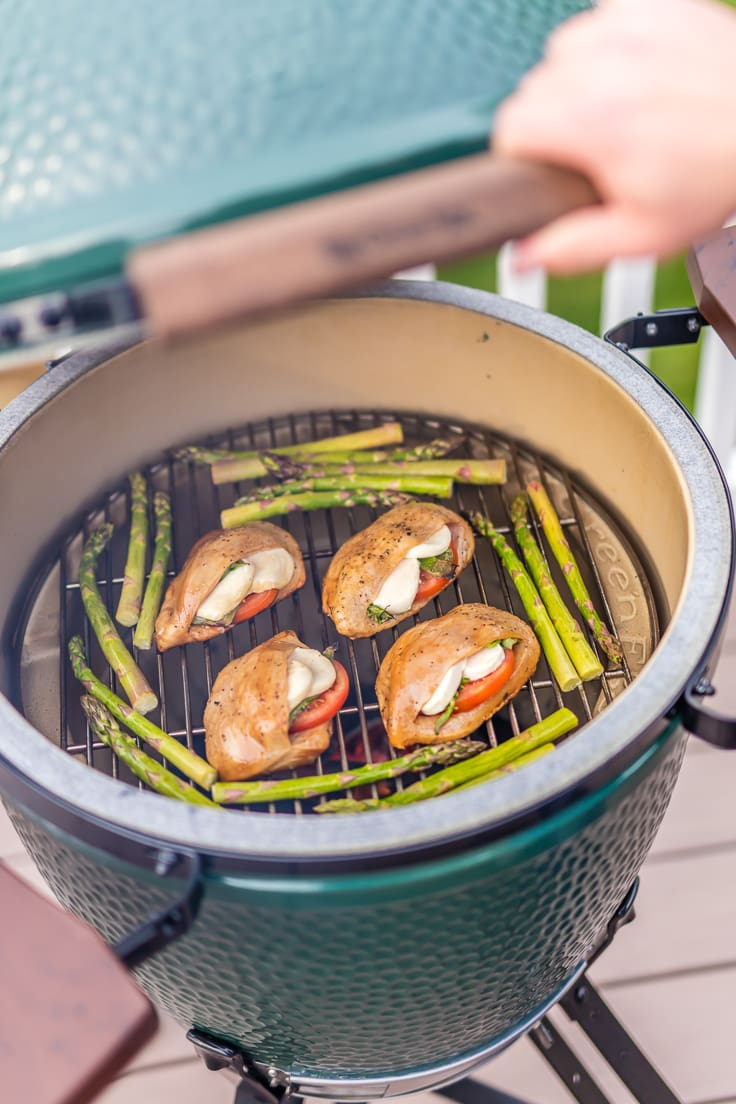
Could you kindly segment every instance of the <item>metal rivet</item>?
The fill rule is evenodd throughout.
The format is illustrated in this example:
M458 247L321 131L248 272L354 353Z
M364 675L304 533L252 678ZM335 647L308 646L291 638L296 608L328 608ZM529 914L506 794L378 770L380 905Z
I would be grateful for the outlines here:
M658 326L656 322L647 322L645 329L647 336L652 337L656 336L658 333Z
M700 323L698 319L694 317L690 317L687 321L687 330L693 333L699 331L700 327Z

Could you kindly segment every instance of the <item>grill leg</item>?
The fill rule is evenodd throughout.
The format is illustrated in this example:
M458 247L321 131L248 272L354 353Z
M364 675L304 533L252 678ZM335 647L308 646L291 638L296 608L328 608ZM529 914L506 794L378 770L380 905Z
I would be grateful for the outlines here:
M577 1022L596 1048L636 1099L644 1104L682 1104L644 1055L591 983L586 976L581 981L561 1000L561 1006L570 1019Z
M466 1078L452 1084L433 1091L454 1101L458 1104L532 1104L528 1101L525 1101L478 1082L470 1078Z
M603 1058L639 1104L682 1104L677 1097L644 1055L585 975L572 992L561 999L560 1006L570 1019L578 1024ZM578 1104L612 1104L612 1102L546 1016L529 1034L530 1040L559 1077ZM530 1104L469 1079L464 1080L436 1091L459 1104Z
M529 1037L531 1041L568 1089L575 1100L582 1104L612 1104L597 1083L572 1050L559 1034L549 1020L545 1017L536 1028L530 1032ZM647 1100L646 1104L655 1104Z

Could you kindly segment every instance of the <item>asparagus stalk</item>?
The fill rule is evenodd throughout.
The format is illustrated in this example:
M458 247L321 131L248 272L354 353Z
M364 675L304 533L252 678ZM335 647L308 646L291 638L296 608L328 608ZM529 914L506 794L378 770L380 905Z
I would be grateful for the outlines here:
M528 507L525 495L519 493L511 504L510 515L516 539L530 573L561 640L582 680L587 681L600 677L604 668L593 651L579 625L568 609L548 571L544 558L528 523Z
M101 741L112 749L113 753L129 768L134 775L159 794L196 804L219 808L214 802L187 783L139 748L136 743L121 730L118 724L106 708L90 695L84 695L81 700L82 707L89 720L92 730Z
M455 788L451 793L456 793L516 771L554 750L554 744L548 743L524 755L500 768L492 771L487 774L471 780Z
M463 437L451 438L439 438L422 445L386 451L343 450L294 452L286 454L277 450L266 450L256 454L224 453L216 457L213 450L201 450L204 455L213 456L211 473L214 484L220 484L255 478L271 473L278 478L295 478L309 474L311 469L317 467L351 464L370 466L378 462L408 462L425 461L444 456L462 443ZM179 458L192 459L191 453L198 450L179 450ZM317 441L314 446L316 451L321 443Z
M108 709L113 716L162 755L185 775L205 790L209 790L217 778L217 772L204 760L174 738L132 709L97 677L88 666L81 636L75 636L68 642L68 652L75 677L81 682L87 692Z
M346 446L347 437L334 438L335 442L340 442L340 447L325 446L325 439L291 446L277 446L264 450L240 450L214 449L201 446L185 446L174 450L174 455L177 459L203 464L212 464L222 460L258 460L264 451L271 455L298 457L306 462L336 463L353 461L359 463L383 460L396 461L417 459L424 460L443 456L464 444L465 436L457 434L452 437L438 438L416 446L385 450L369 450L367 446Z
M580 679L563 645L552 621L532 580L525 570L520 560L502 535L497 532L490 521L480 513L471 514L470 521L476 531L489 540L508 572L518 592L530 622L543 650L551 671L563 692L572 690L580 685Z
M169 496L163 492L156 492L154 499L154 512L156 520L156 530L152 565L144 596L139 619L133 638L133 646L140 650L149 650L152 644L155 622L161 603L171 549L171 509Z
M615 663L621 663L623 656L621 646L596 611L579 569L563 531L559 518L545 489L539 481L531 481L526 488L553 553L562 571L577 607L581 615L590 628L604 653Z
M158 700L148 682L124 644L100 596L96 579L97 559L112 537L113 526L107 522L91 533L85 542L80 563L79 576L80 592L86 613L105 657L117 676L133 708L139 713L148 713L157 706Z
M283 515L296 511L306 511L343 506L348 507L367 505L375 507L390 507L401 505L410 500L410 495L391 491L357 489L351 490L312 492L281 496L260 502L248 503L223 510L220 515L222 527L226 529L235 528L253 521L275 516Z
M479 742L465 739L443 744L420 747L399 758L336 773L296 778L292 779L217 783L212 788L212 794L215 801L225 804L251 804L289 800L301 800L340 790L391 779L408 772L415 773L433 766L450 764L469 758L482 750L485 745Z
M476 779L484 779L523 756L548 743L552 743L577 725L577 718L570 710L562 708L518 735L464 762L448 767L414 783L406 789L383 798L360 801L349 798L330 801L316 806L315 811L321 813L346 812L360 812L409 804L449 792Z
M312 492L348 490L354 488L365 490L393 491L449 497L452 489L452 482L442 477L419 476L415 478L410 474L402 475L375 475L370 473L363 475L339 474L325 476L317 475L301 479L257 487L249 494L236 500L236 506L259 502L286 495L295 495Z
M506 463L504 459L436 459L423 461L403 461L391 462L381 461L369 467L353 464L342 466L341 471L353 473L357 476L370 472L378 475L400 473L408 473L412 475L437 476L449 477L459 483L490 485L502 484L506 482ZM325 475L330 474L325 468Z
M116 614L117 621L124 626L132 626L136 624L139 616L144 586L146 553L148 532L147 497L146 481L141 473L137 472L129 476L131 488L131 517L129 543L122 588Z
M322 439L313 442L297 443L292 445L271 447L268 451L284 455L354 451L379 448L389 444L401 443L403 439L403 428L399 422L389 422L369 429ZM258 458L261 450L234 450L212 449L201 446L185 446L174 450L174 455L179 459L203 463L214 463L221 459L236 459L241 460Z

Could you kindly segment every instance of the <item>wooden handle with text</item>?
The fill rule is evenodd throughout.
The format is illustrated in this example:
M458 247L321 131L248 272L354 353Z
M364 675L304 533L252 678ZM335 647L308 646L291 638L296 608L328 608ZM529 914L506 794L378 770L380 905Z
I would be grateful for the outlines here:
M440 262L494 247L532 232L562 214L598 201L589 181L567 169L480 154L202 230L133 251L126 268L153 336L173 336L347 289L424 262Z

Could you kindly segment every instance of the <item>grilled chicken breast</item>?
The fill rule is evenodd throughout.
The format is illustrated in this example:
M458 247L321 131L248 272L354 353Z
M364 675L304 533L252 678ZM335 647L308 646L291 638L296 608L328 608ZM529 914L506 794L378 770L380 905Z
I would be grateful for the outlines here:
M538 642L531 628L511 613L480 604L468 604L457 607L443 617L419 624L405 632L394 644L384 658L378 673L376 689L380 711L391 745L403 749L418 744L433 744L461 738L470 734L514 697L536 669L540 653ZM507 682L499 691L470 711L452 714L436 733L437 716L424 716L422 709L432 696L450 667L493 643L505 639L513 639L514 668Z
M426 542L444 526L449 528L455 553L455 577L468 565L474 552L474 537L470 526L459 516L443 506L417 501L393 508L381 516L367 528L351 538L337 551L328 568L323 583L323 610L332 620L340 633L351 638L368 637L415 614L428 601L415 601L408 610L393 615L383 623L378 623L367 614L368 607L374 604L383 584L415 547Z
M225 624L195 624L194 620L201 605L218 584L229 567L255 553L270 549L284 549L294 561L294 572L288 583L279 589L274 601L279 601L304 585L306 576L301 554L294 538L285 529L267 522L258 521L233 530L215 530L207 533L193 546L182 569L169 585L155 625L156 643L159 651L164 651L176 645L197 641L204 641L227 631L232 626Z
M223 668L214 683L204 713L207 758L223 781L243 780L284 768L291 768L311 763L328 747L332 732L331 720L300 733L289 734L289 708L287 700L287 663L295 649L306 647L293 632L285 630Z

